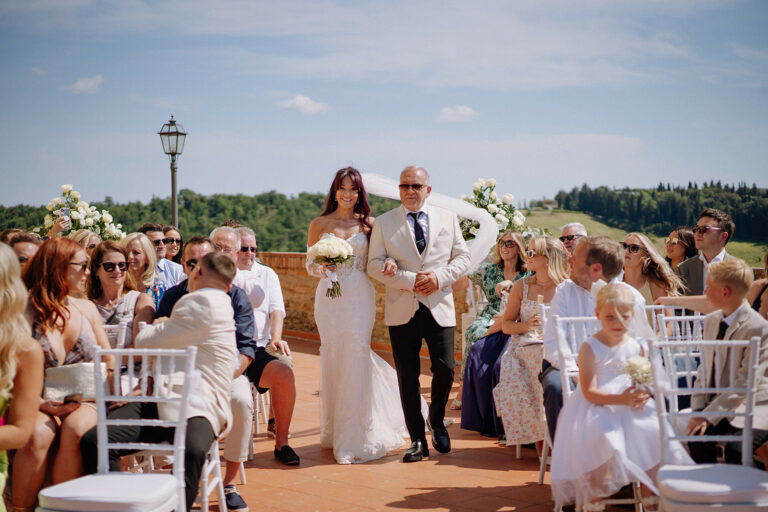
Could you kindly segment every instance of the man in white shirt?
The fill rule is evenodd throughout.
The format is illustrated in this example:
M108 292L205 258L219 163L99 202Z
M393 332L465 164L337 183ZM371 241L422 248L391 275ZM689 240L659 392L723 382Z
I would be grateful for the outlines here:
M600 282L608 282L618 277L622 271L624 259L623 249L618 243L604 236L582 237L573 251L573 262L570 278L559 284L556 289L543 335L544 345L544 358L541 372L539 376L543 389L545 410L550 436L554 442L558 416L563 404L560 371L557 354L556 329L553 319L555 315L560 317L595 316L596 300L592 293L593 285L597 291ZM637 339L646 339L654 335L645 315L645 300L635 288L622 282L617 282L631 290L635 301L634 314L628 333ZM575 369L575 363L568 357L568 369Z
M163 225L155 223L145 223L139 228L139 232L144 233L154 245L157 257L157 275L164 283L167 289L173 287L188 277L184 273L181 265L166 258L165 234L163 232Z

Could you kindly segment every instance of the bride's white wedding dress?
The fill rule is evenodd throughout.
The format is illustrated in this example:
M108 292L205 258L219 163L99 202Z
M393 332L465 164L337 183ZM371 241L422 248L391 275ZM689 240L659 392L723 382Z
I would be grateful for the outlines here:
M408 435L401 406L396 371L370 348L371 333L376 313L374 288L366 272L368 241L365 233L357 233L346 240L354 249L354 257L347 263L337 267L338 280L341 287L341 297L327 298L328 278L321 278L315 296L314 313L321 340L320 356L321 366L320 390L321 406L321 447L332 448L336 461L341 464L360 463L376 459L403 445ZM317 266L308 264L311 274L320 276Z

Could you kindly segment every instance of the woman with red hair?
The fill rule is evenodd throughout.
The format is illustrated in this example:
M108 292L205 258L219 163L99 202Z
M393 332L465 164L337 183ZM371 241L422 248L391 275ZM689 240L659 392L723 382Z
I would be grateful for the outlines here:
M98 311L92 302L75 297L84 295L86 282L89 274L87 253L79 244L66 238L56 237L43 243L30 261L23 277L29 291L28 314L34 337L43 349L45 369L91 361L96 347L110 348ZM31 439L24 448L18 450L13 463L12 500L16 511L33 510L38 492L46 482L48 458L53 457L51 469L51 483L56 484L82 475L82 461L79 444L81 436L97 423L96 410L92 403L80 403L76 398L72 401L42 400ZM58 448L54 452L51 448L58 437ZM109 360L108 369L114 364Z

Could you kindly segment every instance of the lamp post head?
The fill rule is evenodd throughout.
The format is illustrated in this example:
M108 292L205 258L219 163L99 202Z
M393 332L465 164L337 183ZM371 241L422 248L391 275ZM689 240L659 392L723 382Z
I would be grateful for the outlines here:
M173 157L182 154L187 133L184 130L183 126L177 123L174 119L172 115L170 120L164 124L159 132L164 153Z

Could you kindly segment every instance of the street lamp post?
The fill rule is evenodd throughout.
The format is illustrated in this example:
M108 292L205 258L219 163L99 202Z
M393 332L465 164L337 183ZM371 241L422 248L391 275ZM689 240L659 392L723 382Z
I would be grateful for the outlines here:
M176 169L177 171L176 161L177 155L181 155L184 147L185 139L187 134L184 130L183 126L177 123L171 114L170 120L164 124L159 133L164 152L171 157L170 167L171 171L172 199L172 225L178 229L178 211L177 200Z

